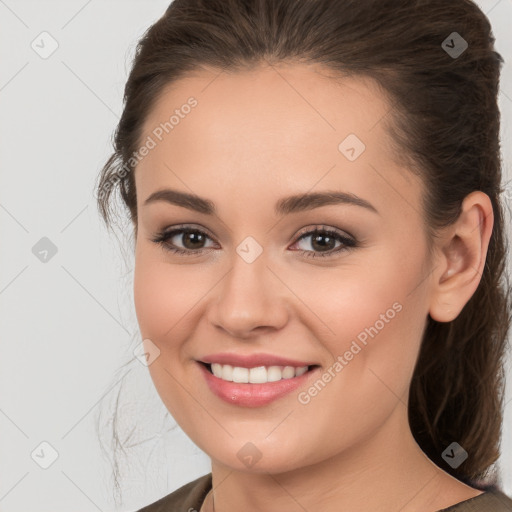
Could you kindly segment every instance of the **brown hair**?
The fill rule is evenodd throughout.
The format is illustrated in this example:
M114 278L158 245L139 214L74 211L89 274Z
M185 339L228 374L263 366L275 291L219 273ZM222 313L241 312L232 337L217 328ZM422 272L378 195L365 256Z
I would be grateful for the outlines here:
M148 29L139 42L124 94L124 109L114 137L114 152L103 168L97 186L98 208L108 227L111 221L110 196L118 190L134 224L137 218L133 155L141 142L141 127L165 86L202 67L228 71L255 68L261 63L297 62L320 64L340 74L370 77L380 85L392 104L385 126L394 140L396 157L423 180L425 187L423 210L427 234L432 241L438 229L449 225L458 218L463 200L471 191L482 190L492 201L494 225L480 284L455 321L438 323L429 316L410 389L409 420L414 438L429 458L453 476L475 487L497 483L497 474L490 472L499 455L504 393L504 358L511 317L510 285L505 271L506 241L504 237L504 214L501 202L500 117L497 101L502 57L495 51L490 22L471 0L237 0L174 0L160 19ZM442 452L455 440L470 454L466 461L454 469L442 459ZM449 52L456 42L467 41L467 48L459 56Z

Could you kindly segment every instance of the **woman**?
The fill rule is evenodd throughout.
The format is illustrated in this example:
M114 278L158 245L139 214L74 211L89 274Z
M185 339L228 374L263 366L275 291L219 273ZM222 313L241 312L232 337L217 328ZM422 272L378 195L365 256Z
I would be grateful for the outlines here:
M337 0L175 0L141 40L126 87L124 111L115 136L115 151L103 169L98 185L99 208L108 225L111 193L118 189L132 221L135 237L134 299L148 369L161 400L186 433L211 458L213 471L141 510L263 511L365 511L512 510L512 501L502 491L492 465L497 460L503 407L503 359L510 322L510 290L504 269L506 241L500 183L498 86L501 56L494 50L489 21L470 0Z

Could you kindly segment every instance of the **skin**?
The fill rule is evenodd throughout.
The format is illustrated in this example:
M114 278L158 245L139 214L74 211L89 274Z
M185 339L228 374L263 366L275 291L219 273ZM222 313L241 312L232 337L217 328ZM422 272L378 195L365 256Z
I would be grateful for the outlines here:
M138 205L134 285L135 306L142 337L157 346L161 353L149 366L150 375L166 407L190 438L211 457L215 508L217 512L248 511L436 511L482 493L451 477L427 458L412 437L407 418L408 390L428 315L442 323L455 319L479 285L493 224L492 204L486 194L476 191L466 197L459 220L436 239L435 256L430 260L420 203L424 186L409 170L396 163L382 120L392 107L372 80L347 76L335 82L319 67L301 64L281 64L233 74L207 68L178 81L164 91L145 121L142 141L192 95L199 103L138 165L135 174ZM248 408L226 403L211 393L194 360L216 352L251 353L264 352L318 363L324 372L364 329L373 325L396 302L403 308L308 404L300 404L295 391L263 407ZM355 205L337 204L277 217L273 206L282 196L328 190L351 192L373 204L378 214ZM170 254L152 240L161 231L183 223L210 233L203 254L190 256ZM298 241L300 231L310 231L318 224L356 238L360 245L325 258L307 258L299 250L322 253L310 236ZM161 201L143 205L149 194L166 187L198 195L215 203L218 215L210 216ZM337 148L350 132L363 141L367 149L352 163ZM249 265L235 249L249 235L264 249L261 255ZM236 455L247 442L254 443L262 458L249 468ZM180 234L171 239L177 247L192 251L194 247ZM202 509L212 510L211 494Z

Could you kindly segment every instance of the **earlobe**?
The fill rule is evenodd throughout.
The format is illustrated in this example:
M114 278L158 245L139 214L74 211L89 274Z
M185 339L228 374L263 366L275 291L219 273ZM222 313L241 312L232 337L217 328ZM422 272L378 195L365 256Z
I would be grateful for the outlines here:
M491 201L487 195L480 191L474 191L464 199L461 213L457 221L445 230L446 234L439 239L436 262L436 270L433 274L429 315L435 320L441 322L449 322L456 318L475 292L480 282L484 267L494 219Z

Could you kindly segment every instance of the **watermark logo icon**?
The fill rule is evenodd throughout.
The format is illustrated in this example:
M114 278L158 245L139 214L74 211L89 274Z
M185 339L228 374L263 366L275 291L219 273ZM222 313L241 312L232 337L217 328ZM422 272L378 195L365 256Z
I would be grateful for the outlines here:
M32 248L32 252L42 263L46 263L50 261L57 252L57 247L48 237L42 237Z
M241 462L249 468L253 467L262 457L262 453L252 442L248 442L238 451L237 456Z
M442 42L441 47L454 59L458 58L468 47L468 43L458 32L453 32Z
M58 49L59 45L57 41L51 34L46 31L42 31L31 43L31 48L43 59L47 59Z
M248 236L237 246L236 251L242 259L248 263L252 263L260 256L263 251L263 249L259 243L252 237Z
M59 455L57 451L51 444L46 441L42 441L31 453L31 458L43 469L48 469L57 459Z
M354 134L349 134L338 146L339 151L350 161L353 162L365 151L366 147L364 143Z
M144 339L141 344L136 347L133 352L138 361L142 364L147 367L151 365L160 355L160 350L156 344L149 339Z
M468 457L468 453L456 442L452 442L442 453L442 458L454 469L459 467Z

